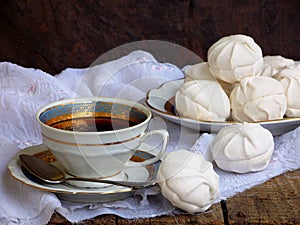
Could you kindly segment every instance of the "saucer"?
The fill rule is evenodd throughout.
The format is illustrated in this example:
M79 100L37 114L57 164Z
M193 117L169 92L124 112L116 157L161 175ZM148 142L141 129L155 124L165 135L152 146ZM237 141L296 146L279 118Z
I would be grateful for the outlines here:
M110 186L88 188L64 184L51 184L39 183L29 178L23 173L19 159L19 154L29 154L56 165L59 165L55 158L44 144L26 148L17 153L10 161L7 167L12 177L24 184L43 191L55 193L60 199L75 202L107 202L126 198L132 195L136 189L114 185L108 185ZM158 162L152 165L129 168L124 169L123 171L126 176L128 181L137 181L142 182L154 179L156 175L160 162ZM138 150L132 158L132 161L141 161L153 157L153 155L142 150ZM152 148L144 143L140 148L146 150L146 148Z
M69 185L78 187L87 188L101 188L111 186L112 184L99 183L95 182L82 181L70 180L66 180L65 183L69 184ZM127 181L128 179L128 174L123 170L117 174L108 178L101 178L104 180L124 181ZM70 177L74 177L72 175L68 175L66 172L66 178Z
M99 183L95 182L82 181L74 180L66 180L65 183L69 184L69 185L78 187L87 188L99 188L111 186L112 184ZM102 180L106 180L123 181L127 181L128 179L128 174L123 170L113 176L111 176L107 178L101 178ZM73 177L71 174L65 173L65 177L67 178L69 177ZM59 165L55 165L62 171L64 171L62 166Z

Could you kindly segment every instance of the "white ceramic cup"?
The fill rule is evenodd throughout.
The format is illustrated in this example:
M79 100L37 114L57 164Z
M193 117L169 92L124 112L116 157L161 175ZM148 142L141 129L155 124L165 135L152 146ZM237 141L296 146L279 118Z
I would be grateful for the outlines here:
M82 177L105 178L117 175L124 169L128 167L139 166L143 166L155 163L162 157L165 152L168 140L168 132L165 130L157 130L149 132L145 132L152 115L150 110L141 104L123 99L111 98L100 98L68 99L51 103L38 110L36 118L41 127L41 131L44 143L64 167L67 172L72 175ZM152 135L160 135L161 143L159 153L153 158L140 162L132 162L130 159L141 144Z

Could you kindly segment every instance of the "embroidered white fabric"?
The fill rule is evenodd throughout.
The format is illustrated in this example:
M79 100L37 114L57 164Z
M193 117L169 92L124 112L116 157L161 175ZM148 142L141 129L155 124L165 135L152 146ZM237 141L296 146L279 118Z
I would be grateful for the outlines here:
M46 224L55 210L72 222L76 222L94 217L103 214L113 214L130 219L151 217L173 213L182 213L176 209L161 195L158 187L137 190L134 196L123 200L105 203L76 203L59 200L55 194L44 192L25 185L13 179L6 169L7 164L14 155L23 148L41 143L40 129L34 117L37 109L47 103L62 99L74 97L99 95L124 97L136 101L142 100L145 96L147 91L169 80L183 78L183 72L174 65L158 63L151 54L141 51L136 51L119 59L87 69L78 69L68 68L56 76L52 76L40 70L26 68L7 62L0 63L0 151L0 224ZM275 149L272 160L267 169L261 172L245 174L241 175L222 171L215 167L216 172L220 175L220 182L221 196L216 202L248 189L269 179L290 170L294 170L300 168L300 151L296 151L300 146L300 128L275 138ZM149 129L166 128L170 134L170 139L167 151L172 151L182 148L200 152L208 159L210 159L208 148L214 136L213 134L203 134L199 137L197 132L179 126L154 115L149 125Z

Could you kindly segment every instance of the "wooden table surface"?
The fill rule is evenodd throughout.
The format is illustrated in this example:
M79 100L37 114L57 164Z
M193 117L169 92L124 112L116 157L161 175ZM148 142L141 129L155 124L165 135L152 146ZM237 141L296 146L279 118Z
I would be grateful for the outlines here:
M300 224L300 169L274 178L264 183L246 191L238 194L226 201L226 205L228 210L228 216L229 224ZM118 217L114 215L107 215L99 216L89 220L86 220L80 223L89 225L96 224L118 225L129 224L145 224L149 225L164 224L188 224L192 225L201 224L224 224L224 222L221 204L215 204L205 213L194 215L184 214L186 215L171 215L152 218L139 220L130 220ZM70 225L72 224L59 214L55 213L48 224L63 224Z

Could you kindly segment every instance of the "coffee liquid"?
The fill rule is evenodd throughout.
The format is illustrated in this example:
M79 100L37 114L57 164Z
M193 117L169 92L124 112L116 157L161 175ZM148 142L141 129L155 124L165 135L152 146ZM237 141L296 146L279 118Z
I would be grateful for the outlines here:
M62 121L59 122L55 124L52 124L51 126L58 129L71 131L84 132L99 132L117 130L127 128L136 125L142 121L123 120L125 119L115 118L113 118L109 117L107 118L103 117L97 118L92 117L94 118L78 118L70 120Z

